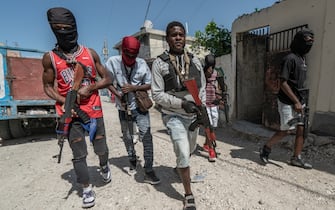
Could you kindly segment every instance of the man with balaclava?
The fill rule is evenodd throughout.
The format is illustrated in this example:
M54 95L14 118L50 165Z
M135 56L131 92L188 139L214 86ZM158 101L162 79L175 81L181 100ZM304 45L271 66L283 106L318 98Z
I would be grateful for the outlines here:
M78 37L76 22L74 15L70 10L60 7L48 9L47 14L48 21L57 40L55 48L51 51L44 54L42 61L44 69L43 78L44 91L48 96L56 101L55 107L57 112L60 117L64 114L64 106L67 94L74 90L77 91L77 99L74 106L87 115L89 120L85 122L77 115L77 111L72 111L72 119L68 127L67 139L71 148L73 157L72 161L77 180L83 187L82 197L83 201L82 207L87 208L91 207L95 205L95 194L90 183L89 173L86 160L87 154L87 145L85 139L85 132L88 132L95 152L99 158L100 172L102 176L102 181L108 184L111 180L111 172L109 167L108 158L109 152L106 139L103 115L100 97L97 90L111 85L111 79L108 72L102 64L98 55L95 50L88 48L77 43ZM96 80L99 74L100 79Z
M314 41L314 35L312 31L305 29L304 30L297 32L290 46L291 51L288 55L284 57L281 67L280 80L280 89L278 95L278 110L280 117L280 130L275 133L260 150L260 159L265 164L269 162L269 154L270 156L272 146L279 142L284 137L290 133L288 132L296 129L296 133L294 149L294 153L289 163L294 166L295 166L307 169L311 169L312 165L304 161L301 156L304 139L304 122L302 117L304 113L303 111L308 95L306 95L306 82L307 66L305 60L305 56L310 50ZM295 121L292 119L299 119ZM293 125L292 122L296 122Z
M109 88L112 93L116 96L116 108L118 109L119 117L123 139L128 155L130 165L128 171L129 175L134 175L137 171L137 158L133 140L133 123L135 122L138 128L140 138L143 144L144 168L144 182L154 185L160 183L160 179L156 175L153 169L153 145L150 122L150 116L148 111L141 111L136 103L135 94L136 91L148 91L151 87L151 72L145 60L137 57L140 47L140 42L135 37L127 36L122 39L122 51L121 55L111 56L107 61L105 65L113 77L113 84Z

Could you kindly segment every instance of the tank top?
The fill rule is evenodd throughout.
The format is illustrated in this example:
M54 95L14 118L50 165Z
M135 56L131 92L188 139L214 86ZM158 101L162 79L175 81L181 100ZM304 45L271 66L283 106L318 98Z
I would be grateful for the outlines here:
M52 51L49 52L51 59L54 68L57 82L57 89L60 95L66 97L67 92L70 91L73 84L74 69L73 65L67 63L64 59L60 58L57 54ZM71 57L71 59L75 59L85 65L87 70L84 72L84 76L81 83L81 87L93 84L95 84L97 74L95 65L94 60L91 54L89 49L80 45L78 49ZM90 118L98 118L103 116L102 109L100 97L96 89L89 98L81 98L79 105L80 109L87 113ZM60 116L64 113L61 108L62 104L58 102L55 103L56 109L58 115Z

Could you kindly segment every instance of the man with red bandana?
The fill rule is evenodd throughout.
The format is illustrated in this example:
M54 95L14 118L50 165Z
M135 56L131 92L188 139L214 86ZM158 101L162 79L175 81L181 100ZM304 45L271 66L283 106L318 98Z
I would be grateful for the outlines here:
M135 92L139 90L148 91L151 87L151 72L145 60L137 57L140 47L140 42L135 37L127 36L122 39L122 54L117 56L113 56L108 59L106 63L106 67L111 73L114 79L113 83L117 87L111 86L109 88L116 97L116 106L118 110L122 133L123 135L123 140L127 151L130 164L129 174L136 174L137 160L136 152L130 131L134 121L136 123L139 131L140 138L143 143L144 153L144 170L145 168L144 182L154 185L160 183L160 179L155 174L153 170L153 146L149 112L141 112L137 105L135 98ZM128 110L130 110L131 119L127 118L129 117Z
M59 116L62 116L67 93L71 90L73 85L78 82L74 80L74 76L79 67L84 67L84 75L80 83L80 88L78 91L78 98L77 103L78 107L90 117L90 123L84 124L81 119L77 117L73 117L69 129L67 138L72 151L73 157L72 161L77 178L77 182L81 184L83 188L83 208L88 208L95 205L95 194L90 184L89 175L86 159L87 155L87 145L85 139L85 131L89 129L90 139L93 145L94 151L99 157L100 172L105 183L111 182L111 174L108 162L109 151L107 146L106 139L103 115L100 97L98 93L98 89L104 88L111 84L111 79L107 71L101 63L98 54L92 49L77 44L78 36L75 17L70 10L60 7L48 9L47 13L48 21L57 40L57 44L53 50L44 54L42 61L44 69L43 78L44 91L48 96L56 101L56 109ZM102 78L98 81L96 80L97 74Z

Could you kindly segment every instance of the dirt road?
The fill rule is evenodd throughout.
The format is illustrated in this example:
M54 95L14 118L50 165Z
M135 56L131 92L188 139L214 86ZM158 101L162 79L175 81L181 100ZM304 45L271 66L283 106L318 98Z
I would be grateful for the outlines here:
M265 140L255 140L247 136L239 134L228 127L217 130L217 150L220 154L216 163L210 163L202 153L198 151L191 158L191 170L192 176L198 174L205 176L204 182L192 184L198 210L245 209L269 209L288 210L335 209L335 164L334 157L328 158L319 157L309 160L315 167L311 170L305 170L290 166L286 163L292 152L281 147L275 147L272 155L273 163L265 167L259 164L258 149ZM0 210L23 209L43 210L48 209L81 209L80 189L74 181L75 176L72 166L70 148L65 143L61 165L52 156L58 153L58 146L53 134L40 134L27 138L6 141L0 148L0 196L1 200L0 205ZM182 209L183 188L181 182L174 172L175 158L170 140L162 124L159 113L151 109L151 121L154 144L154 167L162 182L156 186L152 186L143 182L143 168L134 176L130 176L123 170L127 165L126 152L122 141L119 123L114 104L104 102L104 112L112 175L112 182L106 185L101 180L98 170L98 160L89 146L88 163L92 181L97 197L94 209L123 210L155 210L160 209L171 210ZM141 143L137 143L136 147L139 158L143 161L143 148ZM199 145L203 145L204 137L200 136L198 140Z

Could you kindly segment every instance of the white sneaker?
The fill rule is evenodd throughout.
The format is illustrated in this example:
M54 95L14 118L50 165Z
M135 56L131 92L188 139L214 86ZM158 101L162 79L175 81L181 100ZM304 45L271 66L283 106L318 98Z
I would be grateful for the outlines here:
M100 172L101 175L103 179L103 182L107 183L111 182L111 173L108 162L106 165L101 167Z
M95 193L92 189L88 191L83 191L83 203L82 207L85 208L89 208L94 206L95 204Z

